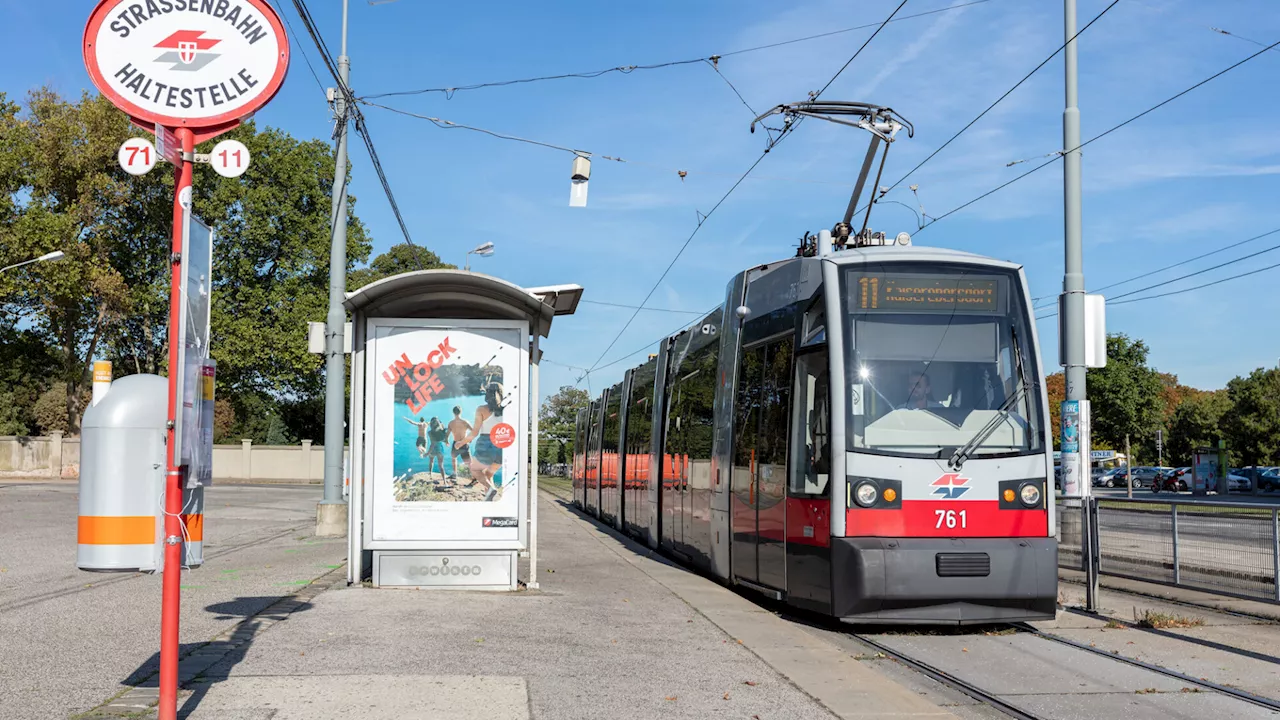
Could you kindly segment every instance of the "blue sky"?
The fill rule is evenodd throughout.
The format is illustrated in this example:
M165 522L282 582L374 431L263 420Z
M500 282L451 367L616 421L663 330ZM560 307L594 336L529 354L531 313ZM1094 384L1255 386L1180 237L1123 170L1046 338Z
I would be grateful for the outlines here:
M495 256L475 260L472 267L526 286L579 282L590 300L637 305L704 214L762 151L764 137L747 131L752 116L709 66L690 65L455 93L451 100L438 93L378 100L402 109L595 153L588 208L568 207L571 155L365 108L370 127L414 241L461 265L465 251L489 239L498 246ZM352 87L359 95L692 59L882 20L898 2L817 0L614 3L444 3L404 0L375 5L351 2ZM1269 52L1084 150L1084 237L1087 286L1096 288L1280 227L1280 145L1274 88L1280 52ZM891 105L916 125L916 137L895 142L885 172L886 185L902 176L1063 42L1060 0L991 0L978 5L890 24L823 97ZM811 121L771 154L705 225L649 303L658 308L705 310L719 303L730 275L744 267L792 255L800 233L830 227L841 215L867 139L862 132ZM1269 2L1200 3L1183 0L1123 0L1080 38L1082 135L1086 139L1259 50L1258 45L1210 31L1215 26L1268 45L1280 38L1280 17ZM1279 269L1184 295L1108 308L1108 327L1146 340L1155 366L1196 387L1211 388L1280 358L1280 314L1274 311ZM918 183L925 211L937 216L1031 167L1005 163L1053 152L1061 147L1062 62L1056 58L889 197L915 206L906 184ZM1062 275L1062 172L1059 162L919 233L915 243L969 250L1022 263L1035 296L1056 296ZM90 86L77 48L92 3L5 1L0 7L0 42L24 62L7 64L0 89L16 97L43 83L71 96ZM718 67L758 111L821 87L869 35L870 29L723 58ZM324 71L307 39L294 44L294 60L283 90L257 119L299 137L329 137L332 120L303 55ZM576 316L559 319L544 347L548 361L592 366L632 311L583 303ZM402 238L361 147L354 145L352 194L380 252ZM643 311L603 361L655 342L693 316ZM1105 293L1111 296L1280 243L1280 234ZM309 0L329 46L337 51L341 5L335 0ZM890 234L917 229L912 212L885 204L871 222ZM1173 290L1279 262L1279 250L1175 285ZM1056 319L1038 324L1046 369L1056 368ZM581 373L550 363L543 370L543 390L573 383ZM593 393L617 380L639 355L590 376ZM910 0L902 15L962 4L964 0ZM1081 26L1109 3L1080 0ZM297 31L303 31L291 3L276 4Z

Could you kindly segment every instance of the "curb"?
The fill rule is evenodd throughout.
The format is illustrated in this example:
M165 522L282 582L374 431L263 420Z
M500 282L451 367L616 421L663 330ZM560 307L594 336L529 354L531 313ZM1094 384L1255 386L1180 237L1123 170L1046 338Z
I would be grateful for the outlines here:
M206 673L233 652L242 649L257 637L288 617L323 592L346 582L346 562L319 576L293 594L282 597L255 614L248 616L211 640L200 645L179 658L179 701L191 691L188 686L201 680ZM73 720L119 720L126 717L148 717L158 702L159 687L133 687L109 699L102 704L86 712L73 715ZM137 685L144 685L158 676L158 670L135 681Z

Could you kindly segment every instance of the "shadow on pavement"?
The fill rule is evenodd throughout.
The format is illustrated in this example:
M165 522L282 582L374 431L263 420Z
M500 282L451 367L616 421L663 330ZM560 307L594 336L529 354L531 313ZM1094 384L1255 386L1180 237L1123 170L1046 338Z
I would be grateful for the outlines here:
M233 667L244 659L257 634L264 626L286 618L293 613L311 609L313 604L288 597L257 596L240 598L207 606L204 611L216 614L219 620L243 619L232 628L211 642L181 644L179 651L179 687L192 692L184 701L180 695L179 718L186 718L199 706L213 683L226 678ZM159 688L159 653L157 652L138 667L122 684L134 688Z

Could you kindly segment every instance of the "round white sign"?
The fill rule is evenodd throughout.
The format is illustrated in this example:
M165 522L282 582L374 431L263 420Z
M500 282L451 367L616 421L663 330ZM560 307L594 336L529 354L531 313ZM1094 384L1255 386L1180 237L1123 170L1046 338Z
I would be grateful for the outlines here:
M250 152L244 144L236 140L223 140L216 144L210 156L210 161L215 171L223 177L234 178L243 175L250 163Z
M127 173L137 176L144 175L152 169L158 160L156 149L150 141L144 138L134 137L126 140L121 146L118 152L118 161L120 165Z
M278 17L265 0L101 0L86 27L83 47L86 66L97 88L117 106L136 118L173 127L203 128L240 120L270 100L282 83L288 66L288 42Z

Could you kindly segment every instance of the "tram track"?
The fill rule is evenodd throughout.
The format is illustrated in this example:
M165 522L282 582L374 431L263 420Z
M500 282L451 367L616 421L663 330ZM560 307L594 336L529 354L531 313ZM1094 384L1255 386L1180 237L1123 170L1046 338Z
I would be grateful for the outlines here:
M997 695L923 661L894 649L863 634L848 633L848 635L861 643L947 687L957 691L979 702L994 708L1009 716L1021 720L1049 720L1040 716L1026 711L1006 701Z
M1007 716L1024 720L1052 720L1026 709L1003 697L955 674L934 665L918 656L905 652L877 639L875 635L843 631L844 635L894 661L921 674L939 684L964 695ZM1191 676L1161 665L1143 661L1044 631L1025 623L1014 623L1004 626L1044 641L1078 650L1165 677L1201 691L1212 692L1275 712L1280 712L1280 700L1262 696L1205 679Z
M1201 688L1215 692L1280 713L1280 700L1264 697L1236 688L1213 682L1203 678L1197 678L1166 667L1102 649L1052 633L1046 632L1026 623L1014 623L1012 627L1042 639L1136 667Z
M53 591L30 597L19 599L0 605L0 613L10 612L61 598L123 583L143 577L146 573L133 572L99 581ZM285 537L306 527L309 522L291 526L284 530L270 535L258 537L239 544L212 550L204 555L205 562L229 555Z

